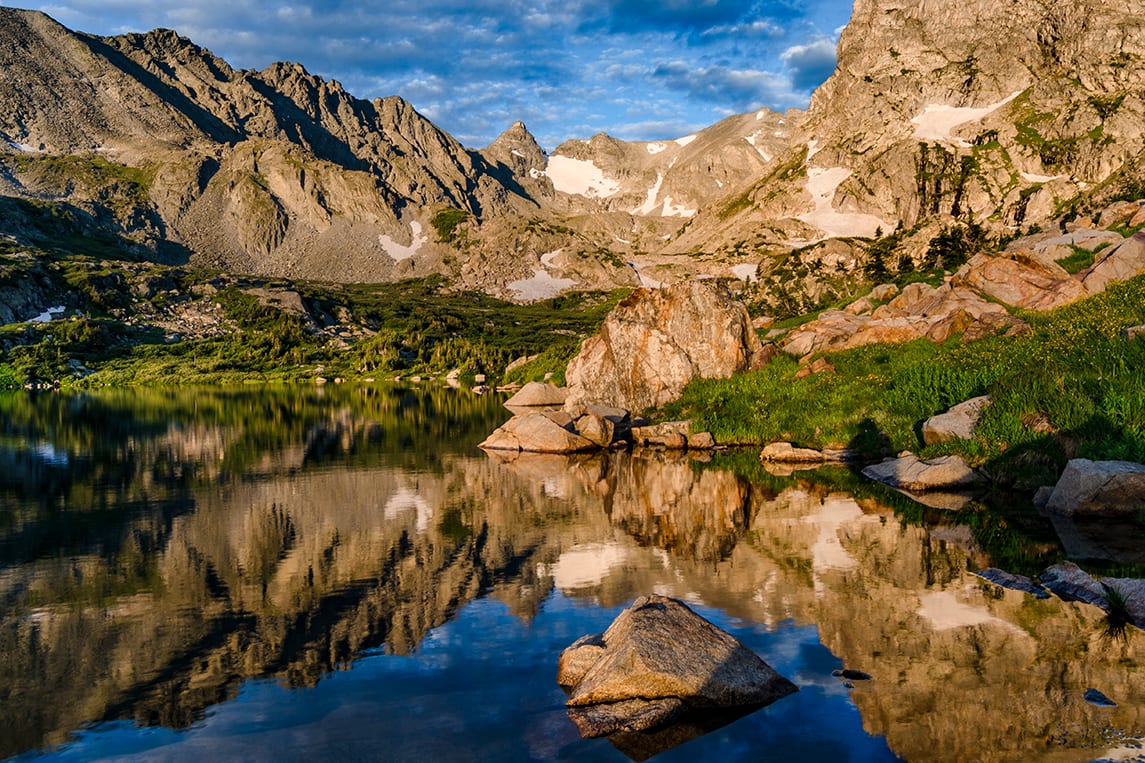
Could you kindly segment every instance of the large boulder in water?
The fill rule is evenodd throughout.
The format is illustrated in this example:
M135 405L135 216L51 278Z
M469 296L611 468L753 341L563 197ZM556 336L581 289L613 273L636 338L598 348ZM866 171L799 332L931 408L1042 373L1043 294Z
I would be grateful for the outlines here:
M762 707L798 690L795 686L736 639L698 615L680 601L657 595L640 597L613 622L603 635L581 638L561 655L557 681L571 692L567 703L571 717L585 737L651 729L679 719L694 709Z
M585 341L579 354L570 362L566 374L569 389L566 410L578 410L589 404L616 406L637 412L675 400L685 385L695 377L724 378L762 363L765 353L744 306L733 298L726 286L715 280L690 280L657 290L639 289L619 304L607 317L599 334Z

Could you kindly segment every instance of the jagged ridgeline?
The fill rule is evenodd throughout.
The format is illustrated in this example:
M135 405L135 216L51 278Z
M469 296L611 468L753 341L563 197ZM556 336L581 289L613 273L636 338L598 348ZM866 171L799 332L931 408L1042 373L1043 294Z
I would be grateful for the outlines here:
M698 273L743 279L782 273L791 252L831 238L842 242L831 257L807 258L811 271L831 261L831 279L862 274L872 239L900 228L924 232L897 251L877 251L893 267L919 265L931 236L956 219L1001 236L1142 192L1145 2L1026 0L859 0L840 42L838 69L813 97L809 111L744 113L677 140L625 142L603 134L562 144L548 155L519 121L483 150L467 149L397 96L366 101L294 64L275 64L262 71L240 70L169 29L106 38L70 31L40 13L0 8L0 195L20 200L0 225L17 242L76 248L94 238L132 256L256 275L373 283L442 273L455 285L525 302L568 290L664 283ZM831 294L847 293L846 283L830 283Z

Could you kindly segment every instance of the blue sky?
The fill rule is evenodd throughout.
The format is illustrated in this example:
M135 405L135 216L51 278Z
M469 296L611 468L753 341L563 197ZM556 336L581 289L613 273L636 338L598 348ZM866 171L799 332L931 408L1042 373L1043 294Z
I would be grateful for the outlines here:
M14 3L20 7L41 9L72 29L107 35L163 27L174 29L241 68L261 68L280 60L301 62L311 73L340 81L353 94L365 98L398 94L468 146L483 147L514 121L523 120L546 150L569 138L585 138L602 131L630 141L682 137L731 114L766 108L805 107L811 91L833 70L838 33L851 15L851 0L537 0L386 0L314 0L284 3L249 0L59 0L54 3Z

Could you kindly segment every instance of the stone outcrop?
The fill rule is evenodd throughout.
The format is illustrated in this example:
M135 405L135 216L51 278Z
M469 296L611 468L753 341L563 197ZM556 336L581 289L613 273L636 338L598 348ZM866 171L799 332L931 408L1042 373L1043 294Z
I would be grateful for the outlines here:
M997 568L987 568L978 571L973 574L999 586L1031 594L1040 599L1050 598L1050 594L1044 587L1028 577L1011 573Z
M954 406L944 413L930 418L923 422L921 429L923 441L927 446L956 439L972 439L977 425L985 409L990 403L990 396L979 396Z
M921 283L909 284L896 298L865 315L836 310L824 311L819 318L792 331L781 343L781 348L790 355L803 356L813 352L842 349L883 342L905 342L925 338L939 343L960 333L966 341L998 332L1014 330L1023 324L1002 306L988 301L970 289L953 287L949 282L937 288Z
M1105 252L1099 253L1098 259L1092 267L1082 275L1082 282L1090 293L1098 293L1104 291L1111 282L1126 280L1145 271L1145 232L1138 232L1128 239Z
M1041 311L1053 309L1085 297L1089 293L1086 287L1072 278L1059 264L1031 260L1026 262L987 254L979 254L973 258L954 275L952 281L954 285L972 288L987 296L1015 307Z
M569 388L566 409L571 410L590 404L602 404L640 411L675 400L687 382L697 377L722 378L753 367L762 358L763 350L745 309L719 281L691 280L658 290L640 289L624 300L607 317L599 334L585 341L578 355L570 362L566 374Z
M921 460L911 453L871 465L862 470L863 475L874 480L905 491L922 493L930 491L940 491L972 488L981 484L983 480L960 456L946 456L925 460Z
M1131 462L1115 461L1093 461L1086 459L1071 459L1047 501L1047 510L1053 513L1070 516L1110 516L1119 515L1134 516L1145 507L1145 465Z
M558 667L558 683L569 691L568 711L584 737L596 737L620 732L649 730L677 720L690 709L753 706L763 707L798 690L794 685L730 635L699 616L679 600L653 594L639 598L623 611L602 635L585 637L572 644L561 656Z
M1055 565L1040 573L1038 578L1042 585L1066 601L1080 601L1100 607L1108 612L1112 609L1109 599L1111 589L1120 594L1125 600L1126 613L1133 624L1140 628L1145 628L1145 580L1132 578L1094 578L1072 562L1067 561Z

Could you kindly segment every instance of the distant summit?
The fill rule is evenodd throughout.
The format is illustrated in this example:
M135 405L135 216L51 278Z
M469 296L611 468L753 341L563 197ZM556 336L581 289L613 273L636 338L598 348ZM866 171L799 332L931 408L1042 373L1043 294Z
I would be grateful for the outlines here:
M0 195L70 206L81 229L109 231L145 256L203 264L243 273L355 281L383 281L440 272L454 285L521 299L572 289L665 283L696 274L745 279L769 270L792 250L832 239L832 267L848 273L866 257L864 240L892 230L970 222L1000 234L1042 223L1139 180L1145 124L1145 0L1124 2L1016 0L1002 5L984 0L857 0L852 21L841 37L837 72L815 93L809 110L735 115L694 134L664 141L628 142L606 135L565 142L547 155L519 120L481 151L464 147L398 96L365 101L294 63L276 63L259 72L240 70L170 29L105 38L72 32L38 11L0 10ZM4 234L28 236L27 224L9 219Z

